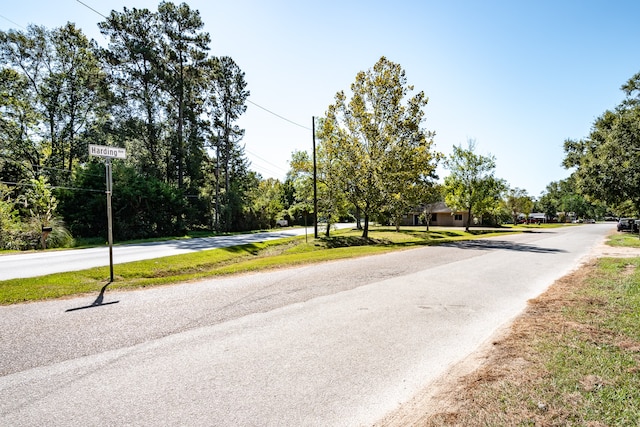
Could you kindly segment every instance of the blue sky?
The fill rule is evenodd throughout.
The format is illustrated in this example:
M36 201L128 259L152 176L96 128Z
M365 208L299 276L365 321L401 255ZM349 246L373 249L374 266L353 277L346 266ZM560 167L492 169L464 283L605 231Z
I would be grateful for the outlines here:
M239 125L247 131L244 141L252 168L266 177L285 178L293 150L312 150L311 116L323 116L337 91L348 90L357 72L371 68L382 55L404 67L408 82L429 96L424 127L435 132L436 149L448 155L454 145L466 145L468 139L475 139L477 153L496 156L497 176L537 197L550 182L566 178L570 173L561 167L564 139L586 137L595 119L606 110L614 108L624 97L619 87L640 69L640 2L611 0L499 1L371 1L327 0L323 2L239 0L195 0L186 2L201 13L207 32L212 36L211 55L230 55L246 74L251 102ZM36 24L55 29L71 20L98 43L105 43L96 26L104 18L75 0L23 0L6 4L0 9L0 30ZM159 1L82 0L103 15L126 6L156 10ZM289 120L282 120L264 108ZM440 169L441 178L448 172Z

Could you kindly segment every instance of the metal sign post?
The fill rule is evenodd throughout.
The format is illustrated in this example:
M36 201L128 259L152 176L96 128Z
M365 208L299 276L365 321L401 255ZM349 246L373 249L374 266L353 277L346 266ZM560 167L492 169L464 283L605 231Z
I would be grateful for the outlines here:
M89 144L89 155L101 157L105 158L106 176L107 215L107 220L109 252L110 272L110 283L114 281L113 260L113 250L112 213L111 201L113 180L112 182L112 171L111 158L126 159L126 152L123 148L103 146Z
M113 250L112 215L112 207L111 203L112 191L112 173L111 158L106 158L106 186L107 208L107 214L108 238L109 250L110 272L110 283L114 281L113 262Z

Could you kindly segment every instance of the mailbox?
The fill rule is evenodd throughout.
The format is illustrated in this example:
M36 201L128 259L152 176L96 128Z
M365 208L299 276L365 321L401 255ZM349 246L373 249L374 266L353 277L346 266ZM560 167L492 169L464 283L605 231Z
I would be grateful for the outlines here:
M47 232L51 232L52 231L52 227L44 227L43 225L42 230L43 233Z

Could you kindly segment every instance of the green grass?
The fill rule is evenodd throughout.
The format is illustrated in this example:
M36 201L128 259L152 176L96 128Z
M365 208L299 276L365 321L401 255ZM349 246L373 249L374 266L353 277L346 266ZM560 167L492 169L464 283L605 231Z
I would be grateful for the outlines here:
M612 234L609 239L608 244L612 246L639 247L640 247L640 237L638 233L622 232L617 232L619 233Z
M329 238L307 239L303 236L174 256L114 265L114 282L109 284L109 267L103 267L31 278L0 281L0 305L72 296L85 293L97 293L108 283L110 289L127 289L161 285L198 280L222 275L237 274L368 255L418 246L429 245L459 240L466 240L513 232L513 230L472 230L468 233L461 231L433 228L427 233L424 227L403 227L399 233L389 227L371 227L368 239L362 239L360 231L352 230L334 231Z
M547 292L531 301L527 310L512 325L511 334L494 341L494 349L483 366L456 386L455 408L451 412L434 414L423 426L445 425L580 426L640 426L640 258L600 258L556 282ZM619 233L612 236L620 245L634 237L626 233Z
M586 286L577 290L574 296L575 303L566 307L564 311L566 322L581 326L561 335L549 336L546 345L547 369L553 379L547 390L554 390L549 400L559 406L566 405L567 396L580 397L580 411L573 416L573 421L582 425L591 422L599 422L605 425L638 425L640 421L640 271L640 258L628 259L605 258L600 260L593 275L589 279Z

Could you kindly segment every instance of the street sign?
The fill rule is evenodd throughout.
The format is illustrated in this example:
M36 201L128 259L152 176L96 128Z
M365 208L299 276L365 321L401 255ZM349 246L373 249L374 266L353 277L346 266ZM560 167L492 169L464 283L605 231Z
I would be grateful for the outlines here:
M89 144L89 155L102 157L107 158L126 159L126 152L125 148L104 146L99 145Z
M110 267L110 283L114 282L113 261L113 254L112 209L111 203L112 191L112 170L111 159L126 159L126 152L125 148L104 146L99 145L89 144L89 156L97 156L105 158L106 191L107 201L107 224L109 251Z

